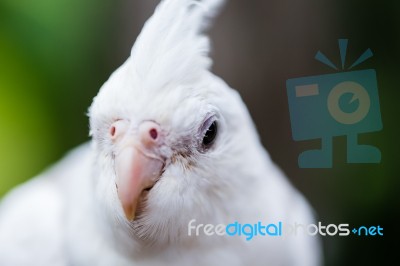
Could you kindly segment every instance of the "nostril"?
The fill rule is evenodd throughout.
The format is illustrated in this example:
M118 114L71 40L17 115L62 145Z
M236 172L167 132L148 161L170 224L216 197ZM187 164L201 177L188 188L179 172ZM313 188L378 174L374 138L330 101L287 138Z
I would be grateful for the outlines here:
M112 127L111 125L110 132L111 137L114 137L116 134L116 128L114 125Z
M156 129L155 128L151 128L153 129L150 129L149 133L150 135L153 140L156 140L158 136L158 133Z

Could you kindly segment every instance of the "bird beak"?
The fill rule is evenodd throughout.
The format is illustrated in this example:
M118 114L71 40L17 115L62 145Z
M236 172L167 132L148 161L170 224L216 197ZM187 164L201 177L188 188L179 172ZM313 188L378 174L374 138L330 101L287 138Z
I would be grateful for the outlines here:
M131 221L135 219L135 215L140 198L145 189L149 189L154 186L154 185L161 175L162 169L164 165L164 161L160 157L155 155L155 150L159 145L160 140L158 125L152 122L147 122L139 127L139 132L133 136L126 137L127 141L123 141L120 149L115 158L116 179L117 191L123 210L127 219Z

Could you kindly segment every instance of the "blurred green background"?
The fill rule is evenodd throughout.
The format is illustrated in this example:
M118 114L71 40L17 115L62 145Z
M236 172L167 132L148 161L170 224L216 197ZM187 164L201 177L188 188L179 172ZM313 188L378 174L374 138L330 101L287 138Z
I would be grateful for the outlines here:
M332 0L316 1L263 0L235 1L231 0L226 6L211 32L214 47L212 55L215 60L214 71L240 92L256 123L263 142L274 160L312 203L322 223L349 223L353 225L380 225L384 227L384 237L328 237L324 239L325 265L386 265L390 259L398 260L394 248L399 231L395 225L400 213L397 161L399 157L399 101L398 76L400 57L400 1L359 1ZM114 69L128 57L131 46L145 21L151 14L158 1L154 0L56 0L21 1L17 0L0 0L0 197L16 185L30 178L61 158L63 154L73 147L88 140L88 122L85 114L92 99ZM335 63L339 63L338 38L349 38L347 63L352 62L367 48L371 48L375 55L356 69L374 68L377 72L383 127L383 131L360 135L360 142L375 145L382 151L382 164L346 165L345 137L334 138L334 168L322 170L297 168L297 157L300 152L319 145L319 141L297 142L292 141L285 85L287 78L333 73L330 69L313 59L316 51L321 50Z

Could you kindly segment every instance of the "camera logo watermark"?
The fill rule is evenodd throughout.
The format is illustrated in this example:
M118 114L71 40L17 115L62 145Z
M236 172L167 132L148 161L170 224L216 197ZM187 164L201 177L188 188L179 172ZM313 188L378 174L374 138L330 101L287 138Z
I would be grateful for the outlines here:
M348 39L339 39L339 47L341 59L341 67L343 72L290 79L286 82L293 139L297 141L316 139L321 139L321 149L305 151L299 155L298 162L300 168L332 168L332 137L337 136L347 135L347 163L379 163L381 159L380 149L370 145L358 145L358 134L382 130L382 125L377 84L376 73L374 69L348 71L373 56L372 51L368 48L346 71L345 63ZM336 70L339 68L318 50L315 58L326 65Z
M248 241L252 240L255 237L271 237L294 236L300 235L317 236L348 236L352 233L359 236L383 236L383 229L380 225L376 226L363 226L355 227L350 231L350 225L346 223L335 225L337 224L331 224L325 225L321 222L314 224L305 224L301 223L285 224L281 221L274 223L264 223L260 221L253 224L247 223L243 224L236 221L227 225L223 224L219 224L215 225L211 224L197 224L195 218L188 222L188 236L198 236L202 235L207 236L233 236L244 237Z

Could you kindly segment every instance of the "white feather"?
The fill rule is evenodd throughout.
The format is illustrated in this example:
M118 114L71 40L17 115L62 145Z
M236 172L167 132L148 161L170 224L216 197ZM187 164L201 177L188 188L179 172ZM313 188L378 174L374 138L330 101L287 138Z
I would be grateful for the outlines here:
M219 0L194 1L182 0L171 0L169 1L162 1L159 5L154 15L147 21L132 50L131 57L133 70L143 82L150 83L145 87L161 88L170 82L175 82L184 80L193 80L203 71L208 70L211 65L211 60L208 56L210 48L208 37L202 35L202 31L209 22L210 18L216 14L218 8L223 1Z
M238 93L210 72L209 43L203 32L223 1L215 0L196 1L184 0L163 0L144 27L132 50L131 57L105 82L89 110L92 144L83 146L74 151L53 168L10 193L0 207L0 265L28 265L32 260L42 265L298 265L312 266L319 264L321 255L318 238L302 236L277 238L259 237L247 242L243 237L188 236L188 222L195 218L197 223L226 224L236 221L249 223L282 221L286 223L301 222L306 224L314 222L312 211L305 199L296 191L272 162L261 144L250 116ZM155 120L168 134L164 153L175 159L169 163L160 179L150 192L147 201L143 203L144 212L133 222L126 220L119 202L115 185L115 171L112 157L114 146L108 136L109 126L118 119L130 120L132 132L142 120ZM219 131L213 148L204 154L195 150L201 138L197 132L208 115L214 115L218 119ZM177 151L190 151L190 155L180 157Z

